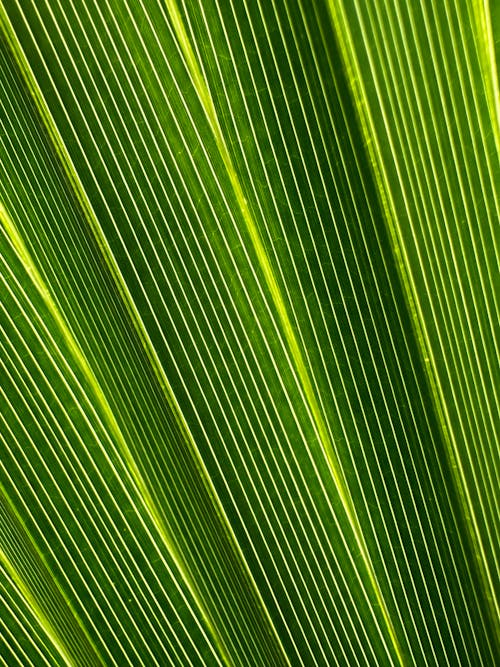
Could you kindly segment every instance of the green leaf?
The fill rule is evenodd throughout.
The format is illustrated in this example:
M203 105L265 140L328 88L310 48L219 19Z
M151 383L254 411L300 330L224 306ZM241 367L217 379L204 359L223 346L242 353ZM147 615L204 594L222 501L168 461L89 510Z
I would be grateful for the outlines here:
M498 240L500 164L498 157L498 85L493 61L488 69L472 49L464 48L477 40L480 57L484 39L492 35L474 33L474 16L480 29L487 23L484 5L459 3L452 13L446 4L431 13L426 6L400 14L395 11L359 12L351 22L346 13L333 13L356 73L370 69L370 83L379 93L375 96L363 91L361 77L357 94L363 95L364 105L360 112L375 147L373 155L387 202L387 217L421 348L448 456L493 622L499 632L498 580L499 536L498 489L498 446L500 374L498 336L500 280L498 269ZM405 70L389 77L403 48L409 54ZM360 37L372 46L358 58L351 46ZM425 51L430 58L416 60ZM496 99L497 108L491 102L488 92ZM481 77L481 63L484 68L484 86ZM395 25L406 27L397 34ZM383 123L390 114L392 125Z
M499 654L499 406L498 229L500 198L498 79L495 58L496 18L487 2L358 3L354 0L256 2L9 0L0 5L1 438L0 499L3 664L134 665L492 665Z

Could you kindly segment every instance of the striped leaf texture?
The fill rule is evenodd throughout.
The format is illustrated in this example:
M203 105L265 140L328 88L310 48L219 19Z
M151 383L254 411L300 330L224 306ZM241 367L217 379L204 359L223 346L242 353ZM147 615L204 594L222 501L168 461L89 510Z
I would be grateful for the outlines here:
M500 663L500 432L499 297L500 183L499 4L476 0L0 0L0 664L5 666L148 667L203 665L226 667L491 666Z

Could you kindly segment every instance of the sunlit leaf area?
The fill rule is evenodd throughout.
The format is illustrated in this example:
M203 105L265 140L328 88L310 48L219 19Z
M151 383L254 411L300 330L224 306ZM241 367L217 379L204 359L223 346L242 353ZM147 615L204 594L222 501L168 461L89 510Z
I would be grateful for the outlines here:
M0 0L0 667L213 667L493 667L500 664L500 272L500 2L486 0Z

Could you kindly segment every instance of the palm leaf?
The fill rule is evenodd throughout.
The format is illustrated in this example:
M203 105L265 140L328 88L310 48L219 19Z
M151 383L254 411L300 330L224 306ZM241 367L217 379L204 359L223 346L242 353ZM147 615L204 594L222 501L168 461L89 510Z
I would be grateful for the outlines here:
M499 414L498 239L500 177L496 10L485 2L423 3L288 0L261 4L240 2L9 0L1 4L0 76L1 374L0 554L1 558L3 664L136 665L418 665L493 665L499 654L498 561Z

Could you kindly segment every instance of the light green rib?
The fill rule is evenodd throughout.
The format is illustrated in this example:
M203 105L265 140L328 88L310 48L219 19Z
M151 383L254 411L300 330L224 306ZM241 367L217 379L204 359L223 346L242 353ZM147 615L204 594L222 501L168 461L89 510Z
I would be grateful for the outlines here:
M488 605L489 613L496 636L500 641L500 608L495 592L494 579L489 567L474 508L463 467L459 449L454 433L443 390L437 370L437 366L412 274L408 268L410 264L407 255L386 171L383 162L380 158L381 152L372 116L366 100L362 77L342 6L334 0L327 0L338 43L353 92L353 98L373 171L381 206L390 236L392 247L414 331L421 354L430 393L436 412L437 420L448 458L450 469L460 501L479 572L479 576Z
M332 477L341 501L378 603L381 609L387 629L399 661L403 664L402 653L390 615L379 584L356 512L339 462L333 447L328 430L317 399L299 342L293 328L286 305L256 223L254 219L226 144L209 89L198 64L179 10L175 0L165 0L169 15L199 98L204 110L226 169L244 221L279 318L316 431L329 465Z

